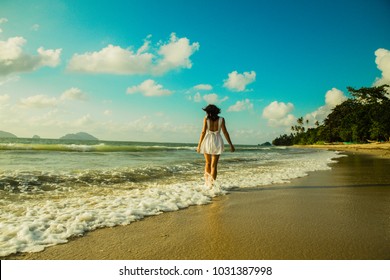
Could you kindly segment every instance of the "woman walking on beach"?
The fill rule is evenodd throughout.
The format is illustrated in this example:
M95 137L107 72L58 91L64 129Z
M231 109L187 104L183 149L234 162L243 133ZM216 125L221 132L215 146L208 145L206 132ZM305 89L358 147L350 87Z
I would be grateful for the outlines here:
M217 106L213 105L209 105L202 109L208 114L204 119L202 132L201 133L199 143L197 149L197 153L203 153L205 158L205 179L206 185L211 187L217 176L217 167L220 156L224 150L224 143L222 137L220 133L221 129L228 143L229 143L231 152L235 152L235 148L231 141L229 134L226 127L224 118L219 117L221 110Z

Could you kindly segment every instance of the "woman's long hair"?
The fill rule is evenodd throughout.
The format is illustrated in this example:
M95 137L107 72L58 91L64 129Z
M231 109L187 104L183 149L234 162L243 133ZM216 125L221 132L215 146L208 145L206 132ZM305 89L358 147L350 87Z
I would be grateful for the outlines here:
M216 106L212 104L211 104L206 107L202 109L207 113L207 119L209 119L213 121L216 121L219 117L218 115L220 114L221 110Z

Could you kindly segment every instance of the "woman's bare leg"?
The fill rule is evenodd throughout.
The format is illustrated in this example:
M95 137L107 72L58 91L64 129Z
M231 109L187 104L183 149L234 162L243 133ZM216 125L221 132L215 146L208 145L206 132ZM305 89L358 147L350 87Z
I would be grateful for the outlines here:
M220 155L212 155L211 164L211 176L212 176L215 181L217 177L217 167Z
M211 165L212 159L211 155L207 154L204 154L205 160L205 174L210 174L211 172Z
M213 178L211 174L211 168L212 156L208 154L204 154L205 160L205 172L204 176L205 180L205 185L210 188L212 187L213 183Z

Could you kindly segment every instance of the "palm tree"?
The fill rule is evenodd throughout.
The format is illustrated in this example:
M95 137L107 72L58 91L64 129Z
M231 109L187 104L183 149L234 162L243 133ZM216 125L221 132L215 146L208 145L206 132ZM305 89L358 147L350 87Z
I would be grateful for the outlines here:
M294 133L295 129L295 126L291 126L291 129Z

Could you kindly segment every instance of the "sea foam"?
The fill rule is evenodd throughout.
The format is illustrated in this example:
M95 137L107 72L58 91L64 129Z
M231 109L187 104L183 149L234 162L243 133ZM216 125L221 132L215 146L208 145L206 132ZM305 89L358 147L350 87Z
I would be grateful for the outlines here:
M145 217L159 214L170 211L176 211L194 205L208 204L214 196L224 194L223 190L217 187L208 190L200 183L186 183L166 186L159 186L143 189L135 189L128 191L113 191L112 195L64 198L58 201L45 201L35 204L27 201L18 207L13 207L13 212L2 213L0 228L0 256L4 256L18 252L35 252L43 250L45 247L66 242L70 237L83 235L84 233L98 228L129 224Z

